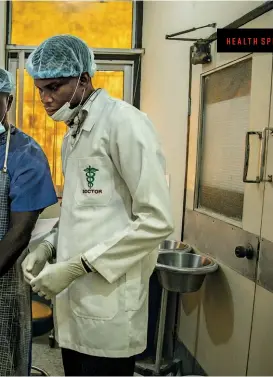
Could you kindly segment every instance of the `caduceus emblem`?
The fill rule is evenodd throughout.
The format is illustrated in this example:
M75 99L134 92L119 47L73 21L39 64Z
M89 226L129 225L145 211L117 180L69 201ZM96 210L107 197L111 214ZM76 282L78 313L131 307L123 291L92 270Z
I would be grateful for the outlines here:
M96 176L96 173L100 170L95 168L94 168L90 166L88 166L84 171L86 174L86 180L88 184L88 187L91 188L93 187Z

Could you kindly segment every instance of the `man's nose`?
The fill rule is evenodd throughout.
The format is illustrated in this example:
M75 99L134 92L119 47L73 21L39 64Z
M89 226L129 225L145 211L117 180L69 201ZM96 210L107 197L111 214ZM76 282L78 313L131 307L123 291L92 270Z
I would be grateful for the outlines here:
M53 99L51 95L47 93L43 92L41 92L40 95L41 101L44 105L51 104L53 101Z

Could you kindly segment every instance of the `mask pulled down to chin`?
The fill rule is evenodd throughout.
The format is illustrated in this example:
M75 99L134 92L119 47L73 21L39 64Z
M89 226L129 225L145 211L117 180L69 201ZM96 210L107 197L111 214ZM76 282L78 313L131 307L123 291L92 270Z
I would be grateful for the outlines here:
M76 93L80 80L80 76L79 79L77 83L77 85L71 98L69 102L67 102L58 110L50 117L55 121L68 123L75 119L75 118L79 113L82 107L82 102L84 98L85 92L86 89L84 89L81 100L79 105L74 108L71 108L71 103Z
M80 105L72 109L70 107L70 103L67 102L56 112L51 116L52 120L59 122L64 122L66 123L74 119L79 113L82 106Z

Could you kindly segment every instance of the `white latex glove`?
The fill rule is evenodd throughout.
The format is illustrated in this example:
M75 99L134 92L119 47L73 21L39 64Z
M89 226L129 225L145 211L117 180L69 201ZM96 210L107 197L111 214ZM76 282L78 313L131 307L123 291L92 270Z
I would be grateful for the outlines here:
M68 261L45 266L45 267L36 278L32 279L30 283L34 292L39 292L40 295L45 295L45 299L50 299L57 295L69 286L74 280L87 273L83 265L82 260L80 255L74 258L73 258Z
M24 276L24 278L28 283L41 272L45 265L47 261L49 261L52 257L54 247L53 247L49 242L45 241L39 245L36 249L28 254L22 263L22 268Z

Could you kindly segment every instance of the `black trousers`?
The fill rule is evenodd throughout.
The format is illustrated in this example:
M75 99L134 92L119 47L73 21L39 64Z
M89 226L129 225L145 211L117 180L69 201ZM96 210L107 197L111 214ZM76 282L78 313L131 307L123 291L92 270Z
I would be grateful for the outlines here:
M135 357L125 358L108 358L91 356L67 349L62 349L62 356L65 376L134 376L135 361Z

